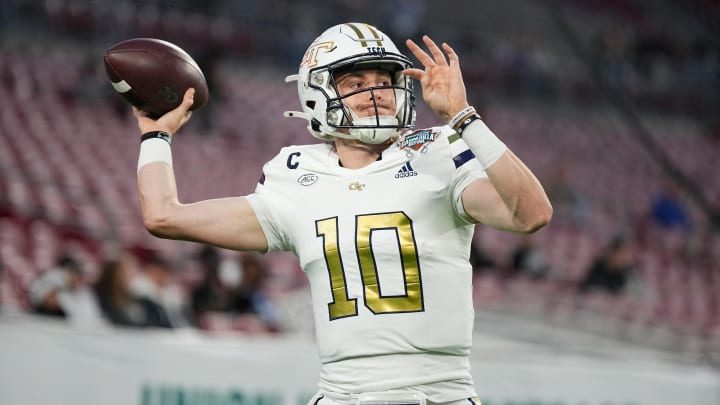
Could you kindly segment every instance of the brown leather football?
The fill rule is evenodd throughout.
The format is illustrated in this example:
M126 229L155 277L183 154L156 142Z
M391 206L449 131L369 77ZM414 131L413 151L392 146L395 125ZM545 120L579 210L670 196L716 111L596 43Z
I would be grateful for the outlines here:
M207 103L209 95L206 79L200 67L187 52L176 45L166 41L150 38L134 38L117 43L106 50L104 56L105 69L114 89L130 103L150 116L156 118L175 108L181 103L185 91L191 87L195 89L194 102L190 110L196 110Z

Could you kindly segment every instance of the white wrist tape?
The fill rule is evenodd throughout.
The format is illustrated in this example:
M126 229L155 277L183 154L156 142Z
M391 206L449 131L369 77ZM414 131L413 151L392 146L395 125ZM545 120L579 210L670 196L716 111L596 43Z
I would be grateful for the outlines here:
M158 138L152 138L141 142L137 170L139 171L141 167L147 164L155 162L165 162L172 167L172 157L170 144L165 140Z
M482 167L486 169L493 165L502 155L508 148L489 128L482 120L477 119L466 127L462 134L462 138L476 157L480 162Z

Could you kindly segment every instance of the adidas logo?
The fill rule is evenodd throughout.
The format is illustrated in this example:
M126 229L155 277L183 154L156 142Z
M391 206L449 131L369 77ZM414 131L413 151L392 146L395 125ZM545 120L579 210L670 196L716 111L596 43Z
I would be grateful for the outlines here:
M395 175L395 178L404 178L413 176L417 176L418 174L412 167L409 161L408 161L401 167Z

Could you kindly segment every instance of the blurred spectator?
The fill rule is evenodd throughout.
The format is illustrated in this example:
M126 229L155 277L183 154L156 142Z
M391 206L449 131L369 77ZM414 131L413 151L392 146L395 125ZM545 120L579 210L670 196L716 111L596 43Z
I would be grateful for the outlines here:
M543 253L534 243L531 235L526 234L521 236L520 243L516 246L511 255L510 267L509 271L511 275L525 275L537 279L545 277L549 269L546 259Z
M202 327L202 319L204 314L210 311L231 311L235 308L236 281L233 276L228 274L232 271L226 268L224 277L221 277L221 266L223 261L219 249L209 246L204 246L198 254L198 260L200 264L202 274L202 278L199 285L194 288L191 293L191 307L195 321L198 326Z
M647 16L640 25L637 31L631 48L634 65L637 71L640 75L653 81L658 79L658 71L662 65L671 61L675 55L675 47L668 35L655 20Z
M494 260L487 254L486 250L481 247L479 243L476 239L471 246L470 257L470 262L473 269L473 273L478 274L486 272L493 272L496 268L496 264Z
M568 222L573 225L580 227L584 226L588 222L591 211L590 203L584 194L579 191L576 186L571 180L569 176L569 168L564 164L560 164L548 182L547 191L548 196L554 208L554 221L561 222Z
M240 259L241 281L239 286L238 305L238 312L256 314L263 322L268 331L279 331L279 326L277 320L277 314L272 302L267 296L264 289L264 283L267 278L268 270L264 265L259 255L253 253L247 252L242 254Z
M84 324L94 324L103 322L102 315L97 301L92 291L84 282L80 265L74 258L68 255L59 257L54 267L45 272L31 283L30 290L30 299L33 310L37 314L61 317L67 319L73 323Z
M227 96L225 87L220 76L220 67L222 64L223 48L216 42L211 42L194 52L195 58L205 77L209 93L212 96L202 110L198 112L203 133L207 133L213 129L213 123L215 120L215 107L225 102Z
M389 35L393 38L411 38L417 36L421 30L427 14L427 0L387 0L380 3L384 11L377 14L388 18L377 26L385 26L390 27Z
M224 313L225 318L243 314L252 316L238 317L238 325L231 327L235 329L250 328L254 330L275 331L279 329L275 320L275 312L270 301L265 295L262 288L267 272L257 256L252 254L242 254L239 260L231 259L223 260L218 249L210 246L204 246L200 253L199 258L203 273L203 278L201 282L192 292L192 306L195 324L202 329L216 329L212 322ZM252 324L252 328L241 323Z
M685 56L678 73L679 79L675 90L682 96L680 100L684 103L687 111L698 111L711 126L717 118L717 106L720 101L719 91L720 87L720 44L714 44L710 39L700 37L691 42L685 50ZM707 89L716 89L716 91L707 91Z
M609 244L594 260L585 275L579 286L581 292L588 292L593 290L597 290L615 295L618 295L626 291L630 283L634 282L635 272L635 268L634 253L631 245L627 238L622 236L612 238Z
M128 253L124 253L119 259L107 260L101 265L101 273L95 285L95 290L105 317L114 325L132 327L149 327L168 328L172 327L167 314L161 306L145 297L138 297L130 290L130 281L136 266L136 260Z
M680 189L675 182L669 179L663 182L663 186L653 198L651 203L650 212L650 218L652 223L666 229L679 230L689 230L691 226L689 217L683 202L681 200L682 195Z
M181 287L176 280L172 267L169 262L157 254L153 254L142 261L141 271L136 276L132 278L131 285L131 289L134 294L147 299L151 301L155 304L163 308L168 317L170 325L174 328L186 327L190 325L190 316L185 295Z
M597 67L605 80L610 85L614 88L625 88L632 83L633 70L631 64L628 60L628 36L626 32L620 28L616 27L605 27L599 34L594 43L594 53L596 57Z

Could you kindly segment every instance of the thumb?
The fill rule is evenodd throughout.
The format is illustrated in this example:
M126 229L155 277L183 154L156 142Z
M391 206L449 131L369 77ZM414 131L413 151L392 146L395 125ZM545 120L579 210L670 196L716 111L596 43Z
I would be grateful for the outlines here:
M188 88L183 97L181 104L158 119L157 124L159 124L162 130L172 134L176 133L189 119L191 114L190 110L192 107L194 100L194 94L195 92L193 88Z
M185 115L192 107L194 100L194 96L195 92L194 88L188 88L184 94L183 99L180 105L170 112L174 115Z
M194 88L191 88L187 89L184 95L182 105L186 111L190 110L193 104L194 100L195 89Z

